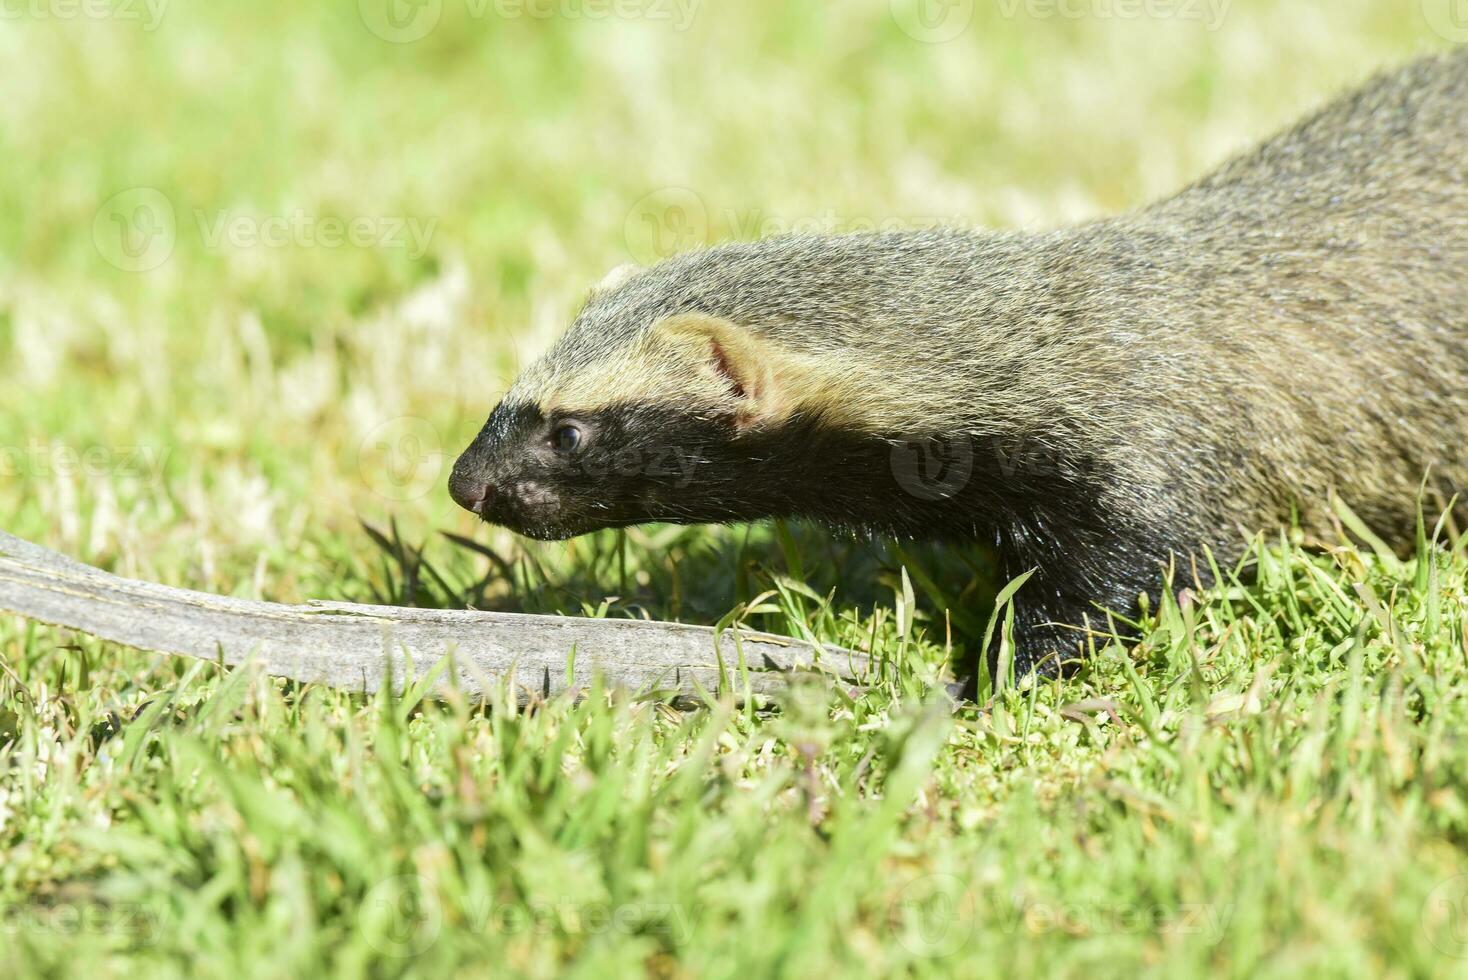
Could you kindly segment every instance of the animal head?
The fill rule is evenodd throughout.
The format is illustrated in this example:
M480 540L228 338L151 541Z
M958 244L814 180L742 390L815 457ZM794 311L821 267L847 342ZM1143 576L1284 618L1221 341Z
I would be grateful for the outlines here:
M956 498L994 490L969 477L978 442L998 434L1026 431L1023 420L1050 413L1048 404L1032 396L1043 387L1016 374L1017 363L1049 372L1050 357L1018 353L1027 343L1044 343L1044 333L1015 327L1034 303L1017 289L1029 280L1005 272L1023 259L1023 243L948 232L791 237L726 245L669 259L647 269L618 269L596 288L561 340L520 376L455 467L449 487L456 501L489 521L538 538L564 538L596 529L647 522L724 523L772 517L809 517L830 525L918 534L949 527L971 532L973 519ZM927 469L945 470L945 456L955 454L961 478L927 479Z
M759 272L745 263L742 277L728 274L742 263L726 249L673 259L647 270L618 269L597 287L569 329L549 352L520 376L455 467L449 486L455 501L486 519L532 537L556 540L600 528L654 521L693 523L737 521L801 513L813 482L829 478L838 453L833 443L860 425L850 416L869 380L853 362L824 347L795 346L773 326L789 316L756 300Z

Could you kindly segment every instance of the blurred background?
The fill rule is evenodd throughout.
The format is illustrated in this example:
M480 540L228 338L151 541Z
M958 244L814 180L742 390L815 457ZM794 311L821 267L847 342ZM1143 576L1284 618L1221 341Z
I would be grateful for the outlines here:
M253 0L0 0L0 526L130 574L244 595L352 594L352 570L375 551L358 518L421 541L446 528L509 550L520 547L455 510L443 486L450 466L522 364L548 343L607 269L707 243L805 230L836 232L949 223L1036 229L1128 208L1177 188L1344 87L1414 54L1468 41L1468 4L1454 0L878 0L833 4L754 0Z

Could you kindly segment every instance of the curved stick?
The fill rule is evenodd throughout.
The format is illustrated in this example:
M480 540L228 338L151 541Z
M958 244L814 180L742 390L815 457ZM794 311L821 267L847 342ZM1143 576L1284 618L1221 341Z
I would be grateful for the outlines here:
M668 623L466 611L443 611L331 602L294 606L230 598L121 578L0 532L0 610L135 648L238 665L253 660L272 675L358 692L374 693L389 674L398 692L413 678L422 678L452 653L450 667L434 680L435 692L452 685L474 698L481 697L501 678L512 677L519 699L588 687L598 673L612 686L691 699L700 692L770 693L788 684L792 672L818 670L837 681L857 684L870 668L867 656L837 647L822 648L772 635Z

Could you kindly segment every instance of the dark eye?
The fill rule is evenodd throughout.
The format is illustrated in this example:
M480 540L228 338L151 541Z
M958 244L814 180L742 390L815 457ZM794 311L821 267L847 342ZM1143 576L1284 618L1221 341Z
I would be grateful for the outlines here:
M570 453L579 448L583 441L583 432L579 426L572 424L567 424L559 427L554 431L551 441L554 448L561 452Z

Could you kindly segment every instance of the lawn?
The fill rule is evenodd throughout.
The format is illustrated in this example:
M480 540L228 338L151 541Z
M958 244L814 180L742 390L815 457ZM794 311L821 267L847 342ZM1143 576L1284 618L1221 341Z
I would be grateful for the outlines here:
M940 686L987 626L998 588L986 554L832 537L810 527L641 528L544 546L478 524L448 500L447 471L522 363L548 343L607 269L705 243L775 234L953 223L1032 229L1117 211L1174 189L1375 68L1467 38L1447 0L1225 0L780 3L775 0L344 0L328 3L16 0L0 10L0 528L122 574L237 596L295 602L318 598L718 623L733 612L755 627L870 649L880 668L865 691L805 683L768 705L715 701L688 712L622 691L528 705L368 698L152 655L0 616L0 971L7 975L887 975L1468 975L1468 539L1429 508L1415 552L1393 556L1350 518L1326 542L1265 528L1220 588L1148 608L1135 641L1097 639L1089 668L1069 680L1003 684L955 711Z

